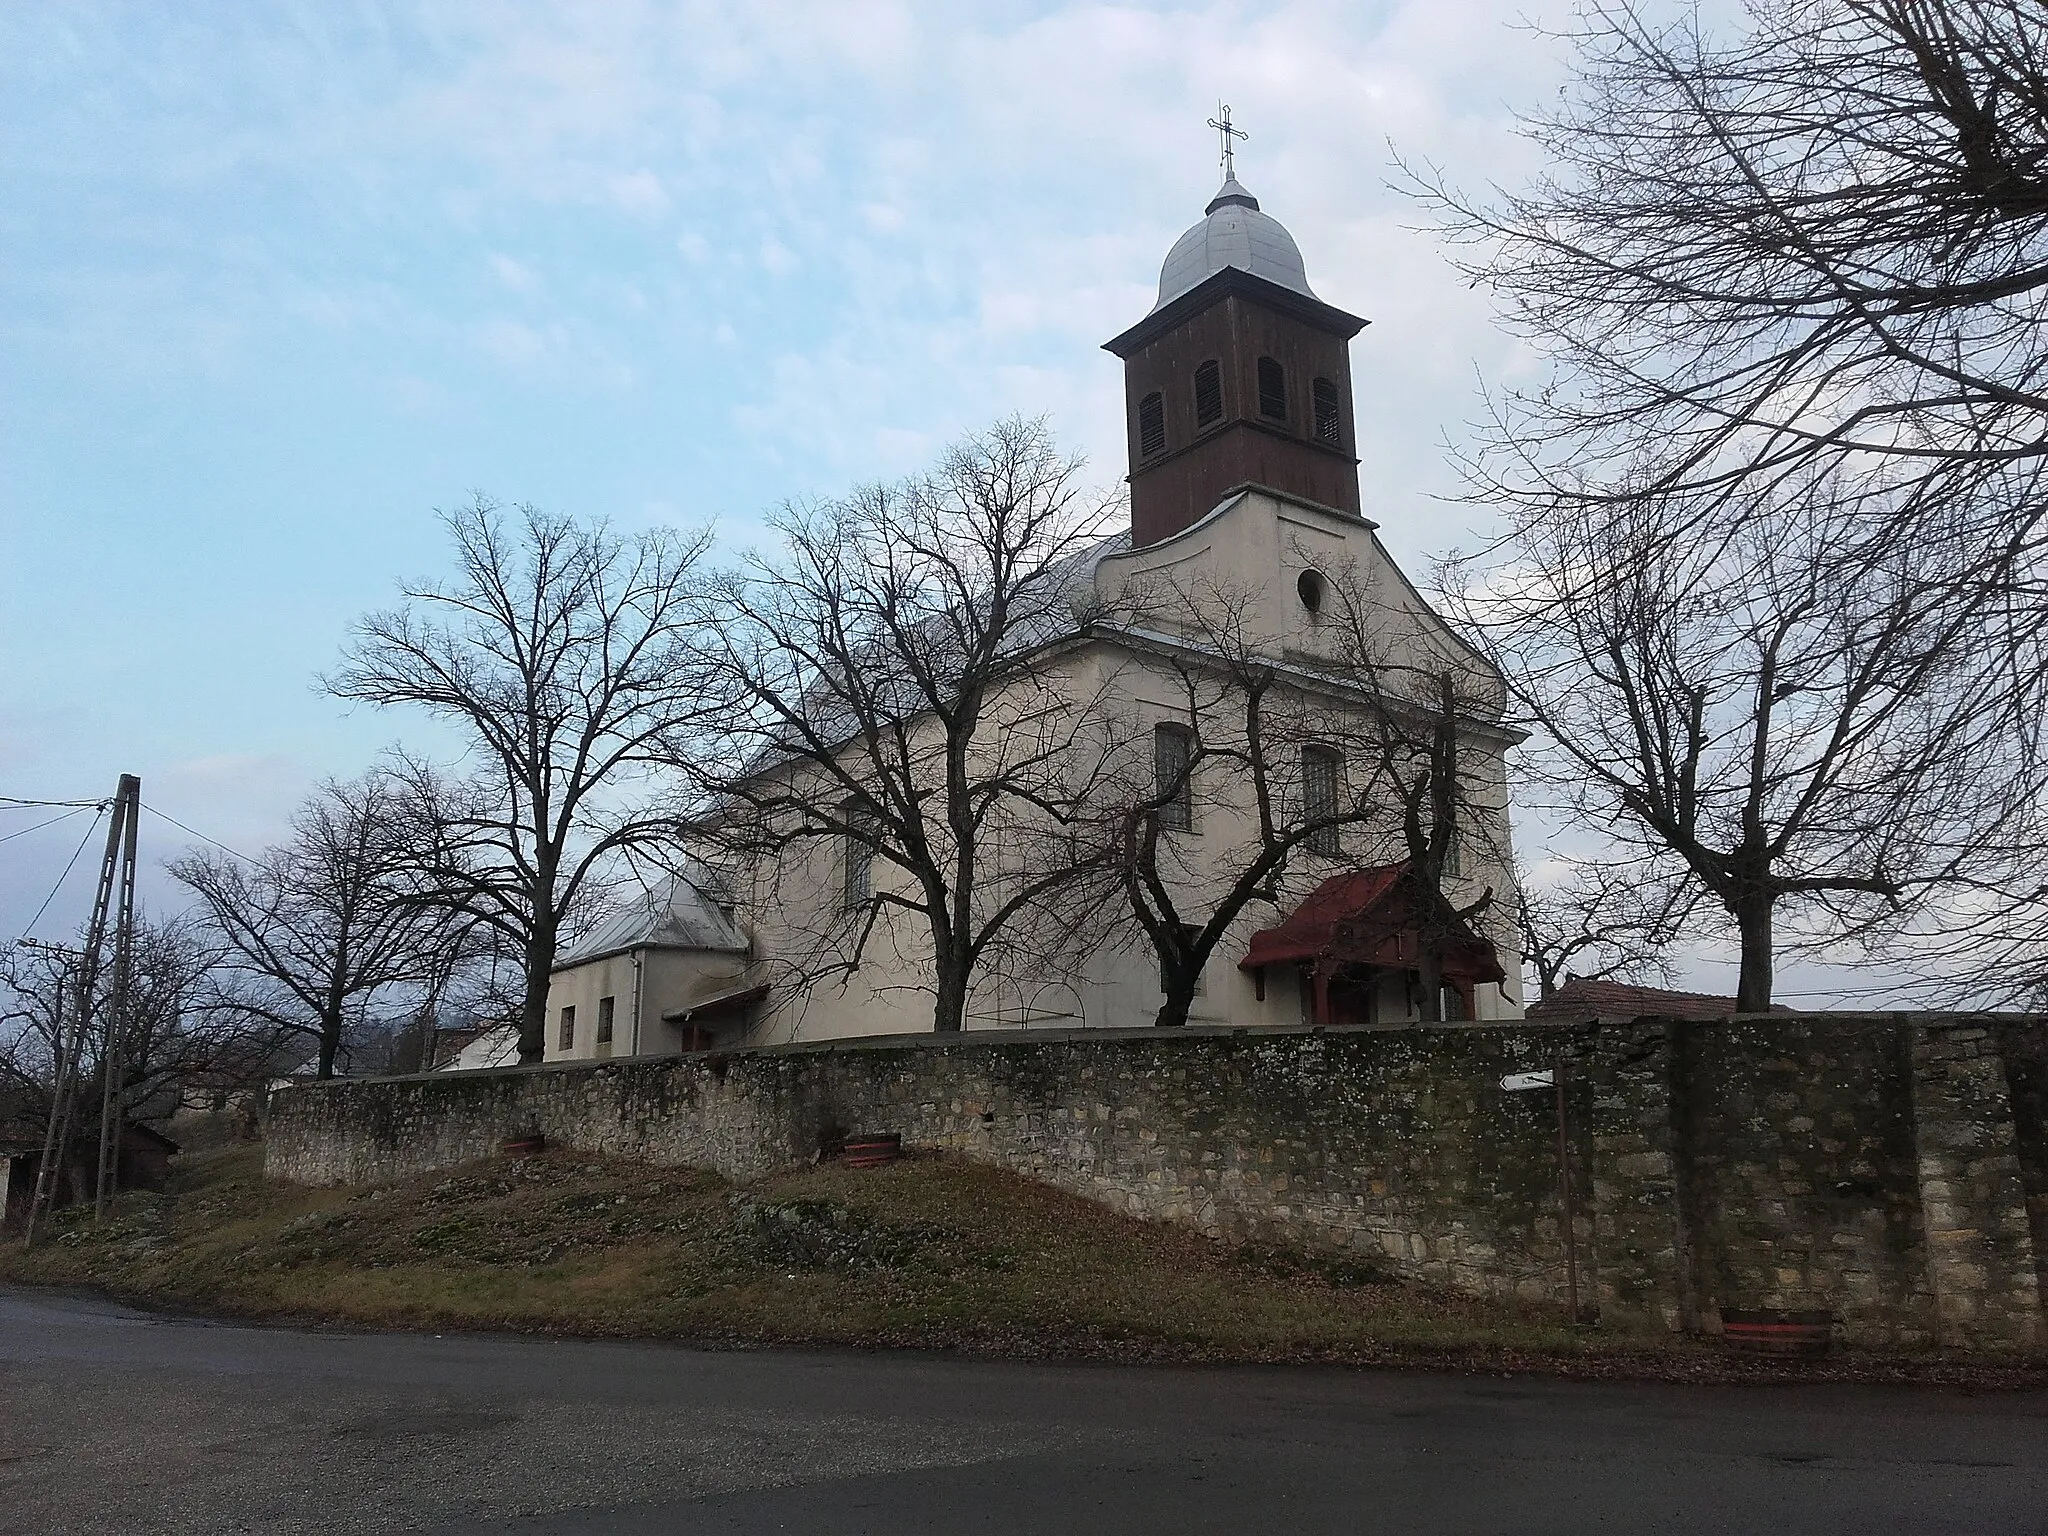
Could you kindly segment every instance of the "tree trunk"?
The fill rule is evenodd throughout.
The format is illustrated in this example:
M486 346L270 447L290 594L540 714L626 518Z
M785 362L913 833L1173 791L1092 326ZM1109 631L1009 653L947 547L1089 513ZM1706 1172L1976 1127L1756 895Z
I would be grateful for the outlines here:
M1749 891L1737 898L1734 909L1740 940L1740 967L1736 997L1736 1011L1740 1013L1765 1012L1770 1009L1773 984L1773 912L1775 895L1767 891Z
M1441 955L1435 945L1426 941L1420 947L1418 958L1418 980L1422 995L1420 1001L1420 1018L1422 1023L1440 1023L1443 1016L1442 1002L1443 982Z
M1198 968L1168 963L1164 968L1165 992L1154 1021L1156 1027L1179 1027L1187 1024L1200 972Z
M967 996L968 966L963 960L941 955L937 966L934 1014L934 1030L940 1034L963 1031Z
M547 1010L550 978L556 949L556 930L553 922L536 922L525 948L525 993L521 1017L519 1059L520 1065L537 1064L544 1059L546 1046Z
M347 1003L342 970L336 969L330 973L324 990L318 1042L319 1049L317 1077L324 1080L332 1077L344 1033Z

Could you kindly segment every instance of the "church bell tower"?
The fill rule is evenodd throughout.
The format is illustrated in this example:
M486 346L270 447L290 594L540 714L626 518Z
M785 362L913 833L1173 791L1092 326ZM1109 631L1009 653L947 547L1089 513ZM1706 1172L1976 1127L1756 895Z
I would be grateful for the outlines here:
M1309 288L1300 252L1291 236L1234 177L1225 111L1225 180L1203 217L1175 243L1162 266L1157 303L1143 320L1104 345L1125 363L1133 548L1157 543L1194 524L1237 489L1258 487L1361 516L1348 343L1367 322L1319 300Z

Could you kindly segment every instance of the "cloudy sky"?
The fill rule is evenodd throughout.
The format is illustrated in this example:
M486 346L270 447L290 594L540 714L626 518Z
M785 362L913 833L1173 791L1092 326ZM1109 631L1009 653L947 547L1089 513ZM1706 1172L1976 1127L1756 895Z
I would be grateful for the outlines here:
M1493 0L1197 5L519 3L461 0L81 4L0 8L0 572L0 795L68 799L107 793L119 771L141 773L149 805L232 847L260 846L318 778L357 771L394 739L432 740L412 719L341 708L314 686L352 619L442 558L433 512L477 490L630 526L709 523L740 545L776 503L914 469L949 439L1011 411L1044 415L1105 481L1122 473L1119 367L1099 344L1146 312L1164 252L1215 189L1217 102L1249 130L1239 174L1299 241L1318 294L1373 321L1353 347L1368 512L1410 570L1477 534L1442 452L1476 410L1479 384L1527 366L1390 181L1393 155L1435 161L1471 185L1533 173L1513 115L1557 94L1562 55L1523 21L1546 8ZM76 845L83 819L0 842L0 938L22 931ZM89 852L36 931L53 936L80 920ZM146 846L160 860L187 838L150 817ZM0 813L0 837L33 823Z

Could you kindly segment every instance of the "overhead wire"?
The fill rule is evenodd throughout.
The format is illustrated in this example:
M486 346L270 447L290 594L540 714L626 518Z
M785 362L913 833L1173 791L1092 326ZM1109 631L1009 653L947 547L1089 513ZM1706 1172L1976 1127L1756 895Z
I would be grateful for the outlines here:
M157 808L144 803L142 807L185 833L250 864L256 864L260 861L192 828Z
M41 905L22 931L24 937L30 934L47 911L90 840L106 808L102 803L67 863Z
M40 823L0 836L0 843L4 843L56 825L77 815L82 810L88 808L83 806L70 809L57 816Z
M0 808L55 808L64 807L80 809L102 807L108 803L103 799L57 800L15 797L0 795Z

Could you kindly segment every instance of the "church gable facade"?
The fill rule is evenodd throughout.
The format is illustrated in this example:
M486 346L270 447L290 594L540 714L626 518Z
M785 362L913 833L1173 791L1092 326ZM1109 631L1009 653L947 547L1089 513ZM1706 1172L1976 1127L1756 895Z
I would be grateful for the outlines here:
M1432 612L1388 556L1361 504L1348 343L1366 323L1316 298L1292 238L1232 176L1167 257L1153 311L1107 346L1125 362L1132 526L1075 566L1069 628L1034 640L1031 718L1087 762L1111 827L1122 804L1147 803L1144 874L1186 924L1202 925L1256 864L1261 877L1201 969L1189 1022L1242 1025L1415 1023L1441 987L1441 1018L1494 1019L1521 1015L1505 759L1518 737L1498 722L1504 692L1488 665ZM859 846L810 837L717 870L697 866L651 897L651 910L564 958L551 989L550 1061L930 1031L933 970L929 934L906 910L871 899L898 871ZM1067 920L992 949L969 991L966 1028L1138 1027L1155 1023L1163 993L1161 952L1099 869ZM1428 749L1442 780L1455 762L1456 797L1411 804L1415 754ZM1449 821L1432 885L1414 863L1417 810ZM1274 827L1356 804L1356 819L1323 827L1272 857ZM1024 829L996 863L1046 856L1050 829Z

